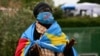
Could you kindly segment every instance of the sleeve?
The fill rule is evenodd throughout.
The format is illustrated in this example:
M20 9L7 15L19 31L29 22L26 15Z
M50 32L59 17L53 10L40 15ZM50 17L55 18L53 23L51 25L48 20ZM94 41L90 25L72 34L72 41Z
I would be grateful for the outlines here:
M30 43L29 39L24 36L25 37L22 36L19 40L15 53L15 56L25 56L30 46Z

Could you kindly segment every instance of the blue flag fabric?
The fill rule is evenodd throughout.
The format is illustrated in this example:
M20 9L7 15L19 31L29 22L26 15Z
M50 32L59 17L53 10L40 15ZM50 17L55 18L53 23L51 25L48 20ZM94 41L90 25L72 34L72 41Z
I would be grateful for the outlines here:
M35 23L31 25L27 30L23 33L22 37L25 37L30 40L30 43L29 46L27 46L25 52L27 52L29 48L30 47L33 46L34 44L38 44L41 48L46 48L55 52L63 52L64 48L67 42L68 42L68 39L67 36L62 31L60 27L56 21L50 26L50 28L44 33L44 35L40 37L40 39L37 40L34 40L34 35L33 34L34 33ZM75 49L73 48L73 50L74 52L73 53L76 53ZM77 56L76 54L74 56ZM28 48L27 47L28 47Z

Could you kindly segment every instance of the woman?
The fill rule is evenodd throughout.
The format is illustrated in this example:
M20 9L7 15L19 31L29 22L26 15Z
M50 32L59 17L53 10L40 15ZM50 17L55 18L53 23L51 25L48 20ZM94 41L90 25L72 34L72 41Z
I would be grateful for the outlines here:
M75 51L73 47L72 46L74 43L74 41L71 41L71 42L68 40L66 35L62 32L61 28L58 23L54 20L54 18L52 14L52 10L50 6L48 4L41 2L38 4L37 4L33 10L33 13L36 19L36 23L35 21L32 25L31 24L27 30L24 31L26 32L24 32L19 40L18 47L17 45L15 56L77 56Z

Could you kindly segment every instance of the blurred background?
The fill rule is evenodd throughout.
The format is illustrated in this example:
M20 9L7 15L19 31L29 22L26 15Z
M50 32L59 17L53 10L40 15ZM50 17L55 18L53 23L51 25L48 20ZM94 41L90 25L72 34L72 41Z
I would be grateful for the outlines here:
M17 47L18 39L19 39L21 35L28 26L33 23L36 19L34 18L33 11L32 11L35 5L40 2L42 1L47 3L52 7L55 20L57 20L60 25L62 29L69 37L69 39L74 38L76 40L76 44L74 45L79 55L80 56L100 56L100 40L99 42L100 36L100 1L98 0L67 0L0 0L0 56L14 56L16 45Z

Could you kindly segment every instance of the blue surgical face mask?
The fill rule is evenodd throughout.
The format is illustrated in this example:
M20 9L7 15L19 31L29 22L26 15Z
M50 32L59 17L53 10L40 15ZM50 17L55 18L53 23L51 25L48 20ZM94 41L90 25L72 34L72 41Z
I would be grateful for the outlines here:
M53 13L47 12L41 12L37 15L37 19L40 23L47 24L52 24L54 22L54 18L52 14Z

